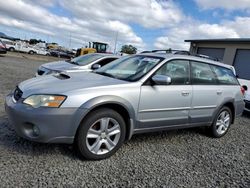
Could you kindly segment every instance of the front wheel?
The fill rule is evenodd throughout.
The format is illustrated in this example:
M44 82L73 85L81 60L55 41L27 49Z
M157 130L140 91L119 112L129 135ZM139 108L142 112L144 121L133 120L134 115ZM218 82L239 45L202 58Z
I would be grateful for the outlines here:
M221 108L219 112L217 114L211 127L210 126L211 133L213 137L217 138L221 137L225 135L229 129L231 125L232 119L232 113L230 109L230 108L226 107Z
M82 123L79 128L76 138L76 145L79 152L81 156L87 159L96 160L104 159L109 157L115 153L119 149L123 143L125 139L125 124L124 120L120 114L115 111L111 109L104 108L91 112Z
M12 47L11 48L10 46L9 51L14 52L15 49Z

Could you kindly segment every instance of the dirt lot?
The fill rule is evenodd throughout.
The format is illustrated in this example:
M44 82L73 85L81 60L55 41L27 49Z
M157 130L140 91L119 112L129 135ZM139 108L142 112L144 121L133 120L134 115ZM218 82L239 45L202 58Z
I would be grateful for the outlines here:
M81 187L167 187L250 187L250 116L247 114L237 119L226 136L220 139L212 139L206 135L204 130L199 128L193 129L172 131L157 133L139 135L133 136L132 140L126 143L115 155L108 159L100 161L83 161L79 159L70 145L46 144L42 144L30 142L18 137L12 129L10 124L4 111L4 97L20 82L34 76L35 72L39 65L45 62L57 60L56 58L11 53L5 56L0 56L0 167L0 187Z

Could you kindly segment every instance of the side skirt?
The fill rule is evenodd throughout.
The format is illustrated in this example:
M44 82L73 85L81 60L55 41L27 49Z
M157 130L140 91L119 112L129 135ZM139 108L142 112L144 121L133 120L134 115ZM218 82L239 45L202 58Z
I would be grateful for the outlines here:
M133 134L146 133L151 132L155 132L167 130L182 129L196 127L210 126L213 123L211 122L203 122L205 123L200 123L186 124L166 126L154 127L145 128L135 129L134 130Z

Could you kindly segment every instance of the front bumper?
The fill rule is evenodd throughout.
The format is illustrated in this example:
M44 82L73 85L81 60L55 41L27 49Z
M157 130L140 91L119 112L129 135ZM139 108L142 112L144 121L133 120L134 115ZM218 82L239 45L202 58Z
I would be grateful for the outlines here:
M6 54L7 53L7 49L2 49L1 47L0 52L0 54Z
M7 95L5 102L5 109L8 116L10 122L13 126L17 134L22 137L32 141L47 143L73 143L76 132L79 125L83 117L88 111L87 109L69 108L45 108L47 107L34 108L23 103L21 98L16 104L13 100L11 95Z

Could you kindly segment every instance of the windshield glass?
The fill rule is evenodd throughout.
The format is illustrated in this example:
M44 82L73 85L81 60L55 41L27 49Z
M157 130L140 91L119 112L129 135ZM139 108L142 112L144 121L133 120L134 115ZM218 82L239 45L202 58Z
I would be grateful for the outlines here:
M104 57L104 55L98 54L86 54L88 55L84 55L74 58L71 60L69 61L75 63L81 66L87 65L94 61L99 59L100 58Z
M143 77L146 74L155 66L163 60L163 58L159 57L147 56L138 55L134 56L127 56L120 59L114 61L104 66L96 71L95 72L95 73L119 79L129 81L136 81Z

